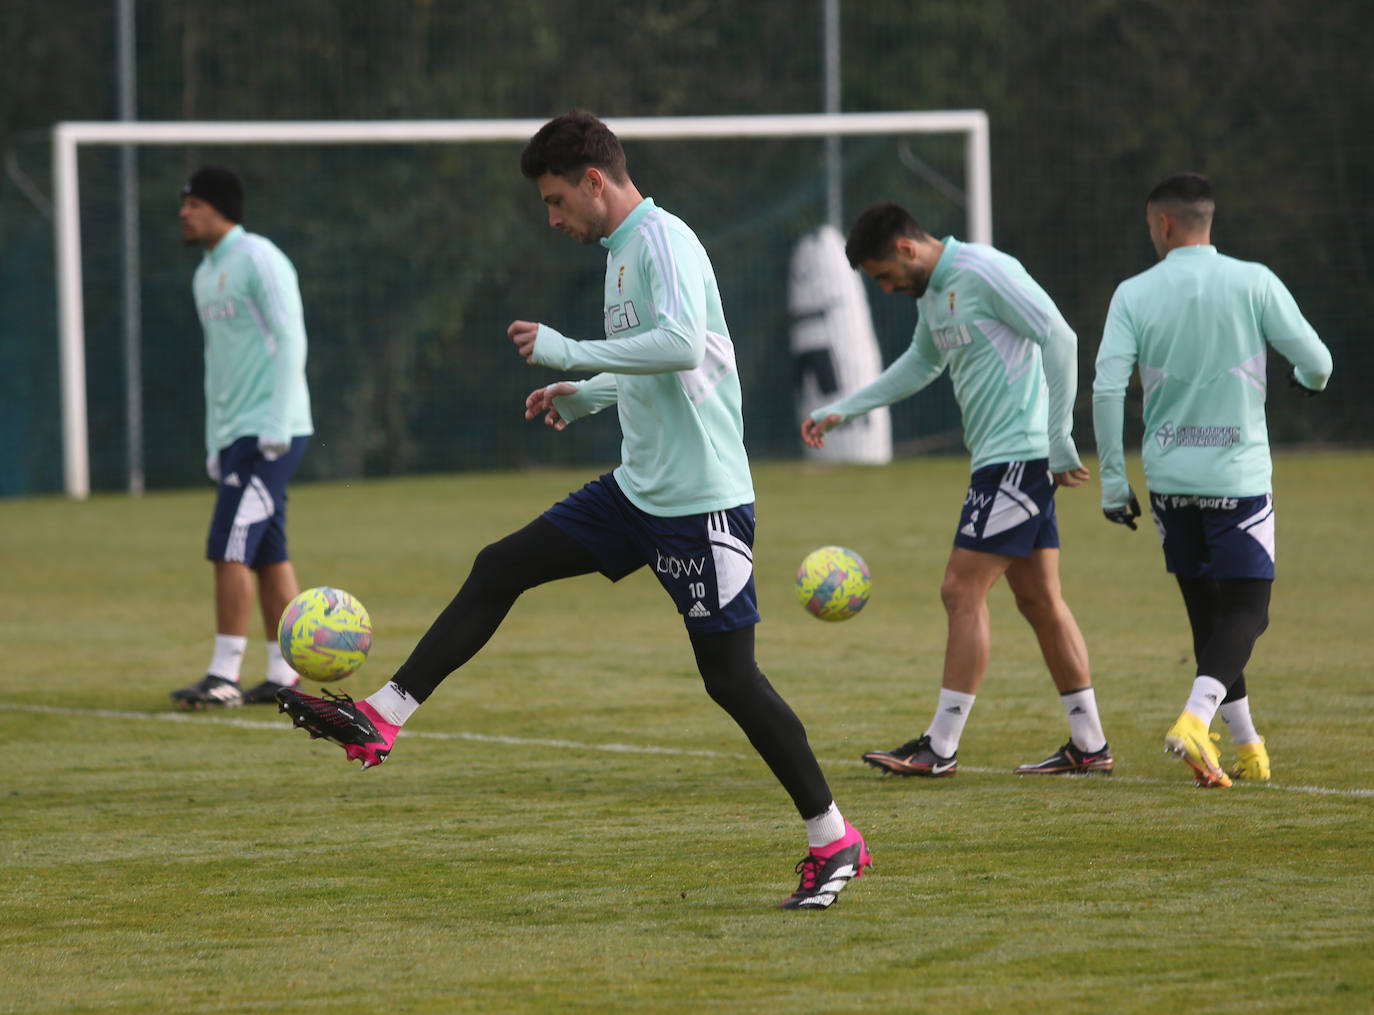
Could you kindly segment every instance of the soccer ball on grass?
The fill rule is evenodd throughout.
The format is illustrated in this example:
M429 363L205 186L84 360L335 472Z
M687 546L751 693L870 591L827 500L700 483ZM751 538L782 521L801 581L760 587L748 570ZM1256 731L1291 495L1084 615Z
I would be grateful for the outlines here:
M838 546L825 546L813 551L805 557L797 573L796 590L799 602L811 613L822 620L833 621L847 620L857 614L866 604L871 588L871 575L864 559L852 550Z
M365 661L372 643L372 626L369 614L361 602L346 591L330 587L315 587L302 592L290 601L279 620L278 641L285 660L300 675L322 683L339 680L356 671Z

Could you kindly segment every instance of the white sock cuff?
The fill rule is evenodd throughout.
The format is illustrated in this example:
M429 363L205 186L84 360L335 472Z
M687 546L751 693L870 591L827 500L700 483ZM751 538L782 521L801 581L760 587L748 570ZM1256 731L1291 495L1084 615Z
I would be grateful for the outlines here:
M247 636L216 634L212 659L207 669L208 674L239 682L242 661L246 648Z
M1195 679L1188 701L1185 707L1202 721L1204 725L1209 726L1227 692L1225 685L1215 678L1200 674Z
M1075 706L1088 707L1090 704L1095 707L1095 695L1093 686L1089 686L1073 691L1061 693L1060 697L1067 711L1071 711Z
M1069 722L1071 739L1078 748L1088 753L1096 753L1106 746L1106 738L1102 728L1093 687L1089 686L1078 690L1061 694L1061 699Z
M270 682L284 686L294 686L299 680L298 676L283 656L279 643L274 640L269 640L266 645L266 679Z
M1235 701L1224 703L1219 707L1219 711L1228 728L1234 744L1241 745L1256 743L1262 740L1254 725L1247 696Z
M826 811L815 817L805 820L809 847L814 848L825 846L843 837L845 833L845 821L836 804L832 801Z
M936 712L927 731L931 741L931 748L942 757L949 757L955 754L976 696L941 687Z
M971 708L976 699L976 695L945 688L941 688L939 694L939 708L943 710L956 705L962 708L965 715Z
M384 720L398 726L403 725L418 708L421 702L408 694L393 682L388 683L365 699L379 714Z

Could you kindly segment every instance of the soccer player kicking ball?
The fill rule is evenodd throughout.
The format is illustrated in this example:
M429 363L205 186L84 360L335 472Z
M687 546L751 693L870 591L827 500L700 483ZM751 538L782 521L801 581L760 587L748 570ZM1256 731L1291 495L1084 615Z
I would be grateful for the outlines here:
M1300 312L1289 291L1267 267L1220 255L1209 239L1215 205L1209 181L1197 174L1179 174L1160 183L1146 199L1147 226L1160 263L1120 284L1112 298L1096 363L1093 408L1105 517L1134 529L1141 509L1126 479L1122 439L1125 389L1138 363L1145 399L1142 453L1151 513L1161 538L1166 567L1177 579L1191 626L1197 673L1183 712L1165 736L1166 750L1187 761L1200 787L1230 787L1234 778L1269 780L1268 751L1251 718L1244 668L1267 622L1274 568L1275 524L1266 415L1266 342L1295 364L1289 380L1313 395L1324 388L1332 370L1332 356ZM1228 777L1209 727L1219 710L1237 747L1238 763Z
M578 419L616 404L623 433L622 463L478 554L466 581L388 684L363 701L285 691L277 697L296 725L340 745L367 768L385 761L402 726L443 680L485 645L522 592L550 581L599 571L614 582L648 564L677 605L708 694L734 719L791 797L805 824L810 850L797 866L801 884L779 905L786 909L824 909L872 862L862 835L840 814L797 716L770 685L754 659L754 628L758 620L752 562L755 493L742 437L741 391L734 354L711 262L688 225L642 196L627 174L623 150L615 134L593 115L574 110L543 125L522 151L521 172L538 186L551 226L588 245L598 243L608 251L604 300L605 340L574 340L543 324L517 320L507 330L519 353L529 364L594 374L584 381L559 381L531 392L524 413L560 431Z
M893 749L866 752L862 760L882 771L904 776L949 777L957 771L957 747L990 658L990 618L986 599L994 585L1005 576L1020 610L1032 627L1069 722L1070 739L1047 759L1015 768L1022 775L1110 773L1115 765L1099 717L1084 639L1060 591L1058 530L1053 501L1057 485L1080 486L1088 477L1070 432L1077 381L1076 336L1045 292L1015 259L989 246L936 238L923 230L905 208L885 201L862 212L845 244L849 263L875 279L887 293L901 292L917 300L919 319L910 348L869 385L837 402L814 410L802 425L803 440L820 448L826 431L873 409L913 395L948 369L972 457L970 481L940 591L949 621L942 682L935 713L925 733Z

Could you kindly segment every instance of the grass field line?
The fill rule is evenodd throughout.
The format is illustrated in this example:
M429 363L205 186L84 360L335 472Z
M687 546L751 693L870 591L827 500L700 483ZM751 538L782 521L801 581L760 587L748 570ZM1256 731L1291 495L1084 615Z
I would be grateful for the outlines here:
M462 741L500 744L523 747L543 747L613 753L749 760L751 754L612 742L594 743L561 739L520 737L459 731L426 731L402 730L401 737L442 741ZM209 714L180 711L154 712L58 706L0 701L0 711L85 718L194 723L257 730L280 730L288 728L283 721L258 720L223 714ZM1374 797L1374 789L1287 785L1272 783L1263 787L1264 791L1365 798ZM1139 776L1118 776L1113 777L1118 781L1163 785L1169 781ZM1006 769L966 766L960 765L963 770L976 774L1010 774ZM832 766L856 763L854 759L820 759L823 764Z

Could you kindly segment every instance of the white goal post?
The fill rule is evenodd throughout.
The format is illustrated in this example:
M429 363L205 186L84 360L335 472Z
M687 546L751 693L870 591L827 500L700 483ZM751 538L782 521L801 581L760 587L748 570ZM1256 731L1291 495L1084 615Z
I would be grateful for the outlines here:
M280 144L432 144L462 142L525 141L543 125L544 120L506 119L498 120L366 121L120 122L62 122L53 128L53 191L64 486L67 496L82 500L90 494L89 457L77 154L80 146ZM962 134L965 138L965 184L968 238L976 242L992 242L989 122L983 110L954 111L608 118L606 123L623 139L708 139L829 137L888 134Z

